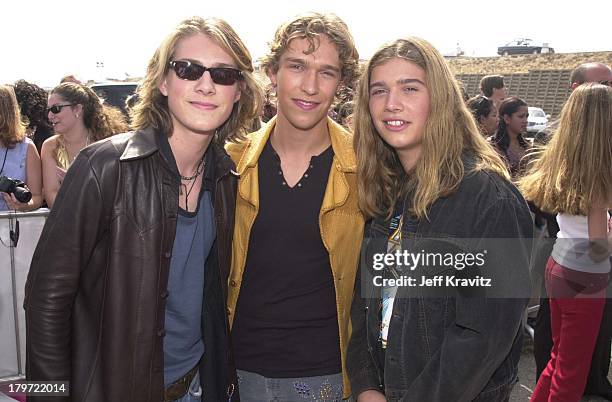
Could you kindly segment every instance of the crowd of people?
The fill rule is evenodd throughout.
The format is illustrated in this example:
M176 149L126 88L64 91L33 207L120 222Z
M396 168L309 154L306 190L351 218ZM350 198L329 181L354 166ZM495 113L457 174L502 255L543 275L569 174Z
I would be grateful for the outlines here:
M14 192L4 192L0 205L0 211L11 210L24 212L36 209L44 205L51 208L67 169L80 151L91 143L128 130L127 118L114 107L107 105L88 87L80 83L70 82L63 82L48 93L43 88L21 79L13 85L0 86L0 118L3 122L0 140L0 150L4 150L4 160L0 176L24 183L33 195L29 200L21 200L15 197Z
M130 104L130 127L85 85L64 81L45 96L37 86L22 81L0 88L0 157L4 157L1 174L23 182L33 195L26 203L4 192L0 209L31 210L45 202L51 209L33 257L25 290L28 381L70 381L70 397L31 397L32 401L341 401L508 401L515 383L523 341L523 319L530 296L530 270L538 270L531 252L535 231L545 222L559 239L545 257L545 303L535 333L550 345L536 351L545 362L531 401L578 401L585 391L611 398L612 388L607 379L611 341L605 294L610 273L612 188L612 69L602 63L581 64L572 75L572 92L557 123L534 145L524 137L529 109L525 100L510 96L501 75L484 76L479 96L469 98L440 53L428 41L413 37L394 40L381 46L363 67L348 26L335 14L309 13L280 24L260 65L269 81L266 90L257 77L249 51L231 26L221 19L195 17L182 21L159 45ZM438 262L410 269L389 257L400 253L462 255L485 247L491 248L478 274ZM438 277L452 278L450 287L431 290ZM492 275L491 289L468 281ZM461 288L454 276L473 284Z

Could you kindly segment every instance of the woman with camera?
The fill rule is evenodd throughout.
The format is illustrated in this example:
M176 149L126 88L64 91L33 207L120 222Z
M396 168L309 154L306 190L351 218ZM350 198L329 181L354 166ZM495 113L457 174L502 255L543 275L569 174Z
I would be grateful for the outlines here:
M21 121L19 109L14 90L11 86L0 85L0 194L0 211L12 210L25 211L36 209L42 204L42 186L41 163L39 155L34 144L25 134L25 126Z

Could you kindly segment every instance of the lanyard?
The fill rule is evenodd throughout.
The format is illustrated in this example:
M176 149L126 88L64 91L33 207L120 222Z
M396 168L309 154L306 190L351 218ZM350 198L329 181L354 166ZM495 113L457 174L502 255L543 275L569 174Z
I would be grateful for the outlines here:
M1 176L6 162L8 151L8 146L5 150L5 154L2 166L0 169L0 176Z

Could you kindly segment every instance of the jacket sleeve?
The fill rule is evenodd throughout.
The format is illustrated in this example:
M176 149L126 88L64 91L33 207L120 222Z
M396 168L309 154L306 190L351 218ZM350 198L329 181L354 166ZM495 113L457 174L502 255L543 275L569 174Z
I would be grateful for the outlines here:
M528 299L523 297L524 292L517 292L516 297L499 298L487 297L464 297L460 295L455 298L455 322L448 328L441 346L433 355L423 370L409 387L401 401L460 402L473 400L483 391L487 384L509 356L514 354L517 349L515 342L519 333L523 315ZM492 261L486 263L496 270L513 270L513 281L528 293L529 289L529 277L528 270L530 249L525 248L532 236L532 223L526 203L523 207L514 199L501 199L486 211L475 227L483 245L494 238L506 246L502 248L498 247L488 253ZM509 372L503 375L508 384L513 383L518 357ZM516 239L520 241L507 241Z
M365 254L364 256L365 245L362 251L361 260L356 276L354 295L351 310L351 320L352 330L347 352L347 360L346 364L353 397L356 400L359 394L367 390L381 390L381 383L377 369L371 351L371 345L368 344L367 337L367 325L366 316L368 313L366 306L368 301L362 296L362 276L367 276L362 271L367 269L367 264L364 264ZM365 233L369 232L366 227Z
M71 377L71 313L78 287L80 274L87 263L95 247L99 232L108 226L103 224L103 203L99 180L87 157L81 153L68 171L44 227L32 260L26 283L24 307L26 314L26 374L28 380L39 381L69 381ZM56 402L62 399L56 397L51 399Z

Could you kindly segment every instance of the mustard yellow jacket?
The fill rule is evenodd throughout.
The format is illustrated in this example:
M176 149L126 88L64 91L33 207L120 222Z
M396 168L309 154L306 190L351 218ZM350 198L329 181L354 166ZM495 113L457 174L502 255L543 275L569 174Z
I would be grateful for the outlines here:
M328 252L335 286L340 347L341 351L345 399L350 395L350 387L346 371L346 353L350 332L350 311L361 244L363 237L364 218L358 207L356 181L356 160L352 145L352 135L332 120L328 118L328 126L334 157L319 215L319 224L323 243ZM259 210L258 159L275 125L275 118L258 131L250 134L246 140L238 144L231 143L225 146L227 151L236 164L239 176L232 253L232 259L228 290L228 313L230 325L232 325L246 261L250 232ZM279 260L279 268L283 264Z

